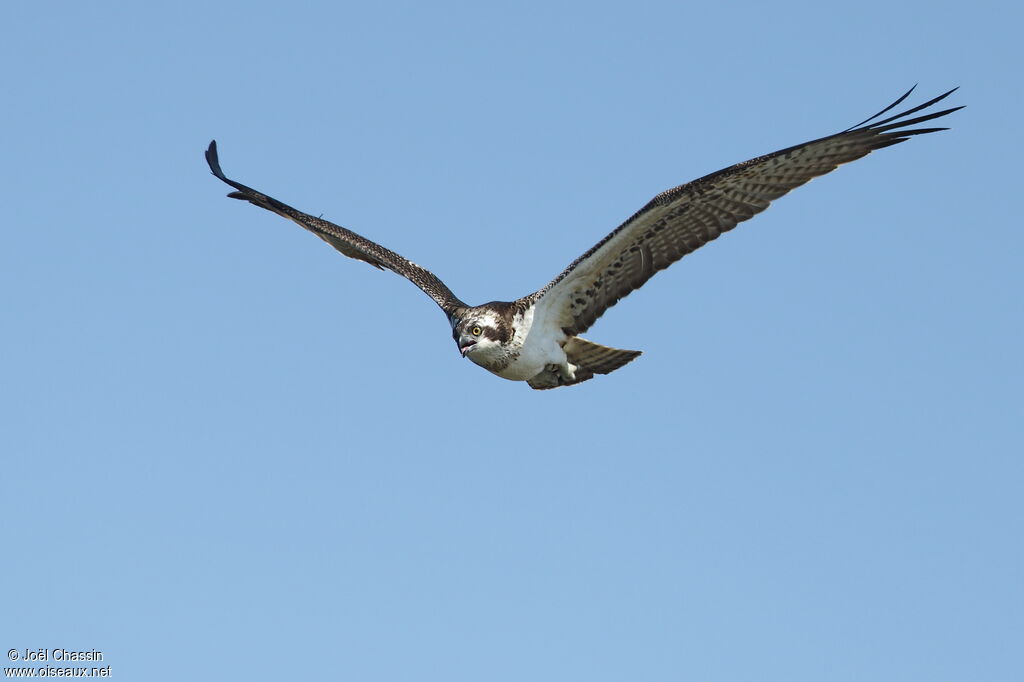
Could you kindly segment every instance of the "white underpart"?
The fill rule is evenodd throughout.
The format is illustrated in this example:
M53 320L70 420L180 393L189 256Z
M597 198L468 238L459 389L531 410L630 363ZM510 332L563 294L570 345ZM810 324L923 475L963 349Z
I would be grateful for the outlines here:
M567 337L558 325L548 316L538 312L539 308L535 306L514 317L512 322L514 331L513 337L507 345L503 346L482 340L467 353L469 359L505 379L523 381L531 379L547 369L557 367L567 379L572 379L575 367L568 364L562 345ZM504 367L493 370L494 365L508 359Z
M518 357L503 370L497 373L501 377L513 380L529 380L552 365L560 367L564 373L571 375L574 369L567 366L566 356L561 347L567 337L557 324L544 314L544 308L533 306L513 319L514 336L509 345L513 352L518 352Z

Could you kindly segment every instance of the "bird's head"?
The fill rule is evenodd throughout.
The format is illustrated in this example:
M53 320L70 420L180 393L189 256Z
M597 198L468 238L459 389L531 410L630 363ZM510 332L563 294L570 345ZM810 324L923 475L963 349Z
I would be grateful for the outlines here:
M484 306L469 309L460 317L453 320L453 337L461 354L479 364L485 363L500 352L509 339L509 332L504 321L497 312Z

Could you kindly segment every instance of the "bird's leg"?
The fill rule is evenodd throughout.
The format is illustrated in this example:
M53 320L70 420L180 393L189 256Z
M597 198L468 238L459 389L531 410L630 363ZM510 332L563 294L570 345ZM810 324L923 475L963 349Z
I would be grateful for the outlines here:
M575 373L577 366L566 361L560 365L558 365L554 368L559 374L564 382L568 384L574 382L576 378Z

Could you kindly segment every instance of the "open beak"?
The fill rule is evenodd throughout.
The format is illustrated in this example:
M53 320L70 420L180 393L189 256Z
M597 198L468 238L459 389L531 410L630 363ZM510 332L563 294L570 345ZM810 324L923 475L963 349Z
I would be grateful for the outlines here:
M474 339L461 338L458 343L458 347L461 354L464 358L470 348L477 344Z

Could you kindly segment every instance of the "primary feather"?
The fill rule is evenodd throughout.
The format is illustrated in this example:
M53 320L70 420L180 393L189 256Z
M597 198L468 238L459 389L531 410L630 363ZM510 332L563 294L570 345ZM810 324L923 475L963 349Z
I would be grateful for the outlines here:
M227 196L244 200L296 222L345 255L394 272L410 280L436 302L446 314L461 354L503 378L527 381L532 388L545 389L582 382L598 374L609 373L633 360L640 352L605 347L579 337L609 308L660 271L768 207L771 202L810 180L878 149L906 141L909 137L947 129L936 127L914 127L964 108L954 107L914 117L910 117L948 97L956 88L922 104L886 118L879 118L903 102L914 88L880 112L847 130L742 162L661 193L576 260L541 290L512 302L493 302L477 306L466 305L434 274L386 248L350 230L302 212L225 176L220 166L215 140L207 148L206 159L214 176L236 189Z

